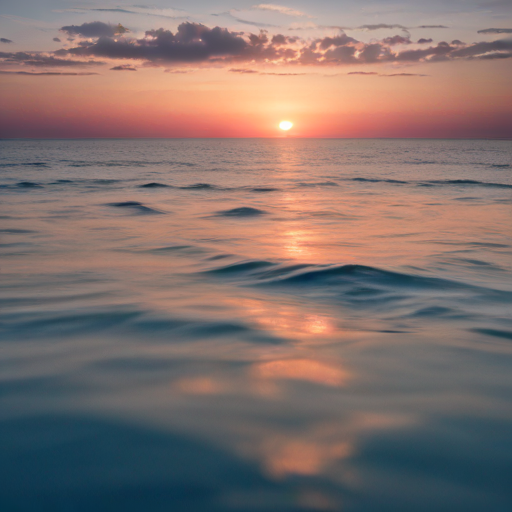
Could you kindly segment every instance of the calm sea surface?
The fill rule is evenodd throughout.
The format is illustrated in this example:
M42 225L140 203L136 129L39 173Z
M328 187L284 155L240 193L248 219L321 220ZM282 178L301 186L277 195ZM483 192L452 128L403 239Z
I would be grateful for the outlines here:
M0 508L3 512L186 511L509 512L512 506L512 141L348 140L279 140L174 140L0 141Z

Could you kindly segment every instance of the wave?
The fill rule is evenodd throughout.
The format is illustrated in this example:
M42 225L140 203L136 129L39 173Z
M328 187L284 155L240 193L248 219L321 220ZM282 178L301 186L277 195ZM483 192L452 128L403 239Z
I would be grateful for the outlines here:
M127 202L111 203L107 204L113 207L127 209L137 214L160 214L165 213L146 206L139 202L135 201L125 201Z
M195 167L197 164L189 162L173 161L149 161L145 160L141 161L136 160L128 161L86 161L64 160L60 160L60 162L67 164L68 167L104 167L108 168L111 167L138 167L159 166L166 165L182 167Z
M242 218L249 217L254 217L264 215L268 212L262 210L250 207L239 207L233 209L217 212L217 216L232 217Z
M9 234L25 234L36 233L36 231L23 229L0 229L0 233Z
M184 190L209 190L217 189L220 187L206 183L197 183L191 185L178 187L181 189Z
M266 187L258 187L254 188L251 188L250 191L255 192L259 192L261 193L278 191L279 190L278 188Z
M339 186L339 184L335 182L331 181L327 181L323 182L302 182L297 184L298 187L311 187L330 186Z
M440 316L447 319L467 317L466 313L450 312L444 302L463 297L478 301L496 301L502 303L512 300L512 291L500 290L438 277L404 273L356 264L338 265L325 265L303 264L286 265L263 260L250 260L207 270L205 273L222 278L242 286L260 287L301 296L314 300L342 301L355 307L376 307L383 309L394 307L399 303L407 310L400 314L408 318L415 316ZM434 303L426 305L426 300Z
M284 341L243 322L203 318L161 316L145 309L110 306L101 310L94 308L83 308L55 313L39 313L29 312L12 315L0 315L0 338L17 341L46 338L55 339L77 335L94 336L103 331L108 331L109 335L122 338L133 337L138 341L145 340L160 341L164 343L178 343L182 341L200 341L206 338L229 337L241 338L248 342L277 344Z
M510 340L512 341L512 331L506 331L488 328L477 328L470 330L473 332L499 338Z
M48 167L48 164L44 162L25 162L21 163L0 163L0 168L17 167L22 167L26 166L35 167Z
M405 181L390 179L378 179L368 178L359 177L355 178L352 178L351 181L363 182L378 183L383 182L387 183L402 184L407 184L410 182Z
M487 182L483 182L475 180L467 179L457 179L455 180L434 180L426 182L426 183L434 185L470 185L490 187L507 188L512 188L512 185L506 184Z
M43 188L43 186L41 184L33 182L25 181L21 182L18 182L16 185L17 187L22 188Z
M139 188L167 188L171 187L172 189L172 186L166 184L155 182L151 182L141 185L139 185Z

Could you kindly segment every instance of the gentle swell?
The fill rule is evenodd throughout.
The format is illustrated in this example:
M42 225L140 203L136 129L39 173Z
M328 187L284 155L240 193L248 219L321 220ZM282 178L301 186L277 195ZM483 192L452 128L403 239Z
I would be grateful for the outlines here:
M168 185L156 182L151 182L149 183L138 186L141 188L166 188L171 187Z
M383 182L384 183L403 184L407 184L410 182L405 181L390 179L376 179L370 178L356 177L358 178L353 178L352 181L360 182L379 183Z
M23 181L25 182L20 182L16 184L17 187L22 188L42 188L42 185L33 182Z
M267 213L265 211L250 207L240 207L229 210L217 212L217 216L232 217L244 218L245 217L254 217L264 215Z
M125 202L115 203L110 203L109 206L126 209L131 211L132 213L141 214L162 214L163 212L156 210L146 206L139 202L133 201L129 201Z
M507 188L512 188L512 185L496 183L484 182L474 180L466 179L459 179L455 180L438 180L428 181L427 184L438 185L471 185L488 187Z
M3 167L22 167L26 166L37 167L48 167L48 164L43 162L28 162L24 163L0 163L0 168Z
M206 273L221 276L244 286L267 287L293 293L305 294L314 298L331 297L335 296L354 304L373 301L385 308L386 302L399 300L419 294L425 294L442 299L449 294L468 294L478 297L485 297L485 300L508 301L512 300L512 291L504 291L441 278L396 272L367 266L351 264L338 266L328 265L310 265L306 264L284 265L266 261L257 260L237 263L208 270ZM440 314L441 309L424 309L431 314ZM419 306L423 309L422 299Z
M338 184L332 181L327 181L323 182L302 182L297 185L297 186L302 187L312 187L331 186L338 186Z
M169 161L159 161L155 162L147 161L82 161L64 160L60 160L60 162L65 163L70 167L138 167L157 166L166 165L186 167L193 167L197 165L189 162Z

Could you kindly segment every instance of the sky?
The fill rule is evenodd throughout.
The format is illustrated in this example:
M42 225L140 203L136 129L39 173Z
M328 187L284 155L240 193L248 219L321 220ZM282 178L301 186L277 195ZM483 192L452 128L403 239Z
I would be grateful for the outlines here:
M352 137L512 138L512 0L297 0L268 3L228 0L151 0L151 4L137 3L145 0L107 0L95 2L68 0L2 0L0 4L0 138L165 137ZM295 124L286 135L278 128L283 119Z

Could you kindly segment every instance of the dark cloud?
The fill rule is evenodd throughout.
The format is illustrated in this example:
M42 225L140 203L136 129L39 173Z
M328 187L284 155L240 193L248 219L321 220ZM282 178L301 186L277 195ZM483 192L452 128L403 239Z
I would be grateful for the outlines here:
M57 42L61 42L61 40L57 37L56 37L52 39L54 40L52 41Z
M442 25L423 25L415 27L411 27L409 28L427 29L448 29L449 27Z
M396 35L396 36L384 38L382 42L388 46L392 46L400 44L411 44L412 42L409 37L399 36L401 35ZM428 40L424 40L427 42L432 42L432 39Z
M288 44L292 44L298 41L300 39L297 37L291 37L285 36L281 34L278 34L273 36L271 42L274 46L278 46Z
M474 44L457 50L452 52L452 56L458 58L468 58L480 56L491 53L498 52L512 52L512 39L507 40L499 40L491 42L483 42Z
M128 30L120 24L115 26L97 21L92 22L87 22L78 26L74 25L61 27L61 31L66 33L71 36L76 35L95 38L102 37L112 37L117 34L122 34L127 32Z
M235 32L218 26L211 28L198 23L182 22L174 32L163 28L147 31L140 40L120 32L125 28L120 25L116 27L99 22L90 22L78 26L62 27L61 31L80 36L80 40L71 49L61 49L50 54L26 53L6 54L0 58L21 64L39 66L74 66L99 64L91 58L98 57L108 59L141 61L137 67L160 66L172 63L222 65L229 65L233 73L251 73L253 65L262 63L276 65L328 65L435 62L462 59L506 59L512 51L512 40L501 40L467 45L458 40L431 45L432 39L423 38L414 43L408 33L387 37L381 40L365 43L347 35L342 30L336 35L308 41L297 37L289 37L282 34L269 35L265 29L255 33ZM377 30L381 28L407 28L401 25L363 25L366 30ZM135 69L131 65L115 62L115 70L126 70ZM420 48L408 49L399 47L414 44L425 45ZM108 31L111 36L97 35ZM410 76L414 74L397 74L397 76ZM286 75L290 73L271 73Z
M512 29L506 28L488 28L490 29L479 30L478 33L483 34L510 34L512 33Z
M137 71L137 69L129 65L120 65L112 68L110 68L110 70L119 71Z
M434 57L438 58L446 56L455 48L445 42L441 42L435 47L431 47L427 49L423 50L408 50L395 55L394 61L405 62L416 62L428 58L432 59Z
M353 64L357 63L356 54L357 49L353 46L341 46L329 50L325 52L324 56L326 63L335 64ZM317 64L319 59L323 55L317 54L316 62Z
M496 53L485 54L478 57L480 59L486 60L503 59L512 58L512 52L494 52Z
M240 60L244 61L257 60L275 60L281 58L292 58L296 55L296 51L290 48L279 48L271 43L263 30L259 35L250 34L246 40L241 33L232 32L227 29L218 27L210 28L201 24L187 22L180 24L176 33L164 29L160 29L147 31L144 38L138 40L123 38L116 40L110 37L101 37L96 41L82 48L78 47L67 50L71 55L96 56L121 59L133 59L146 60L154 62L194 62Z
M348 75L362 75L366 76L373 75L378 75L378 73L376 72L367 72L360 71L356 72L349 72Z
M320 49L325 50L333 46L338 47L347 45L351 43L357 43L358 41L348 36L344 33L342 33L337 36L333 37L326 37L317 41L313 44L318 44Z
M0 38L0 42L3 43L7 44L12 43L13 43L13 41L9 39L4 38Z

